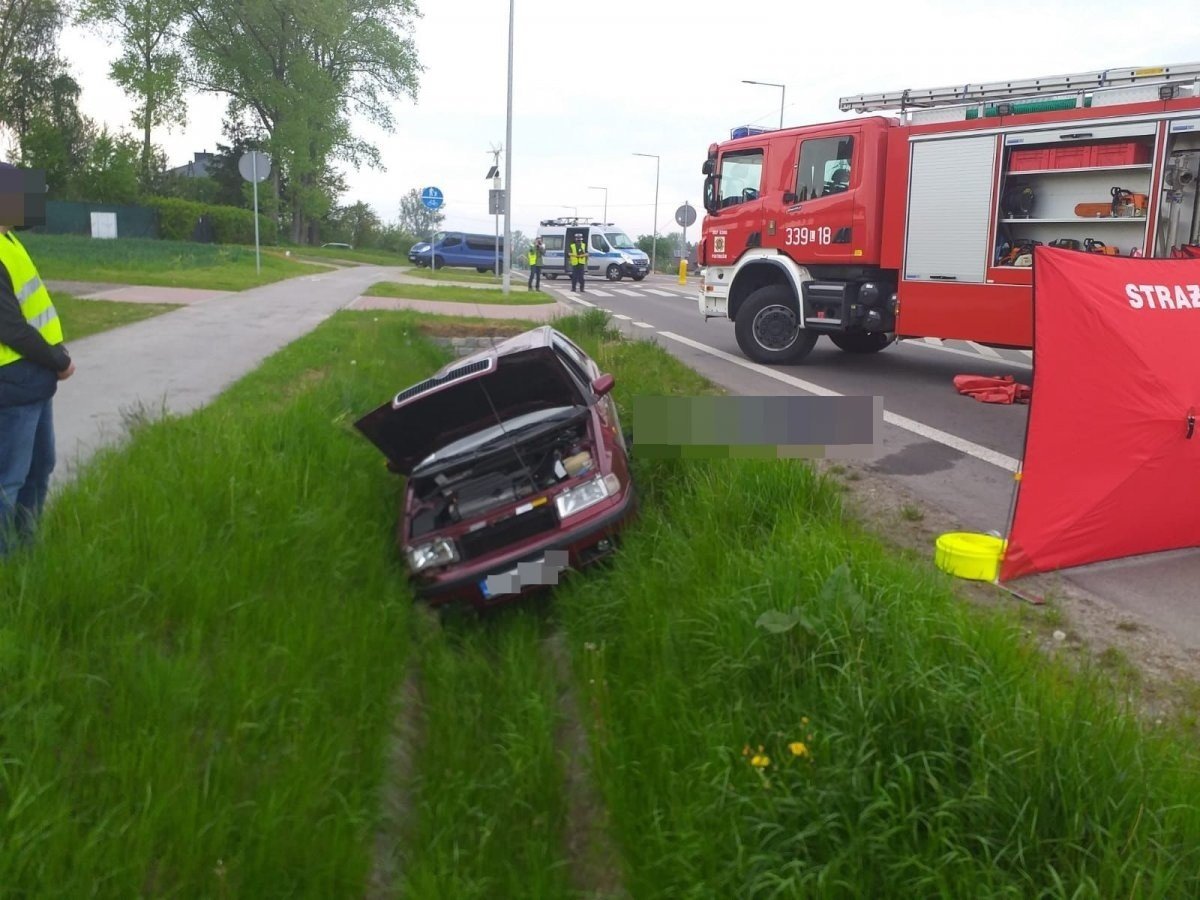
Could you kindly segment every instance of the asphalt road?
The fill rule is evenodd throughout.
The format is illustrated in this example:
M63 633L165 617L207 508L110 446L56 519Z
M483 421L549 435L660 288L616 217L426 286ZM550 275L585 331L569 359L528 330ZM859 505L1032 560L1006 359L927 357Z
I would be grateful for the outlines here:
M1021 459L1027 418L1027 406L984 404L956 393L951 379L957 374L1010 375L1027 384L1033 376L1030 353L980 347L964 342L904 341L874 355L845 354L823 338L802 365L764 367L746 359L737 346L731 321L716 319L704 320L697 309L695 277L684 287L677 278L655 275L640 283L588 280L586 294L570 294L569 284L550 282L550 289L571 302L610 311L629 336L654 340L684 362L733 393L758 396L793 393L882 396L886 420L870 467L900 482L922 500L948 511L966 530L1006 534L1016 485L1013 476ZM1146 624L1166 631L1188 650L1200 647L1200 550L1159 554L1074 568L1060 575Z

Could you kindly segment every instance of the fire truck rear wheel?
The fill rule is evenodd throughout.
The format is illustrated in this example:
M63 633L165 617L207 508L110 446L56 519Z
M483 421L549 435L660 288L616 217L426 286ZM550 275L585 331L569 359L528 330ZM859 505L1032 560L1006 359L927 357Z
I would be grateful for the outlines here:
M840 349L845 352L860 354L874 353L882 350L894 343L894 337L883 333L846 333L848 334L830 334L830 340Z
M752 292L737 313L734 332L740 348L750 359L760 363L777 364L799 361L809 354L818 339L818 333L800 327L794 299L790 291L782 285L766 285Z

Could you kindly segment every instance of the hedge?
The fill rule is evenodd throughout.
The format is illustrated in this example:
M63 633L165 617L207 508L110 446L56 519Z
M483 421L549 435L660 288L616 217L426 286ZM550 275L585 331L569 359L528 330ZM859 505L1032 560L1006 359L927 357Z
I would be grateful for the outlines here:
M224 244L253 244L255 239L254 228L254 212L235 207L207 204L174 198L153 197L145 200L145 204L159 212L159 235L161 239L187 241L193 240L196 227L201 217L206 216L212 225L214 242ZM261 243L274 244L278 242L278 226L276 222L259 214L259 238Z

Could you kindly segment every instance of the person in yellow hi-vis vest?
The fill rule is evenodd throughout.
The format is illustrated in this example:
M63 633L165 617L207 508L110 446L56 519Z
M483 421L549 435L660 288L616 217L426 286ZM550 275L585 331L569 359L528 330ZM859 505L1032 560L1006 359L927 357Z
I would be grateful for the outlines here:
M571 289L574 293L577 283L580 293L585 292L584 280L588 255L587 247L582 234L576 234L568 248L571 271Z
M32 192L30 186L38 181L28 171L0 162L0 559L17 546L29 542L45 502L56 458L51 403L60 381L70 377L76 369L63 343L62 326L48 292L31 258L12 230L44 223L44 186Z
M529 291L540 290L541 271L544 261L544 243L541 237L537 237L534 243L530 245L528 252L528 262L530 270L528 286Z

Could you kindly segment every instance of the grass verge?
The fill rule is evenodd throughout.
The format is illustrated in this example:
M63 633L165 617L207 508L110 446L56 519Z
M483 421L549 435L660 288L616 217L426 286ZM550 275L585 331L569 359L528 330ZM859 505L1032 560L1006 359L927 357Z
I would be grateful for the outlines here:
M254 247L250 247L132 238L101 240L75 235L22 234L22 238L44 279L194 288L231 291L242 290L297 276L329 271L328 267L303 263L269 253L262 253L261 273L257 272Z
M302 260L306 258L336 263L340 261L370 265L408 268L410 264L405 254L378 249L353 249L284 245L286 246L270 248L273 254L282 255L284 251L290 252L291 256Z
M570 638L602 787L625 858L633 896L941 896L1168 897L1200 894L1200 784L1193 747L1166 733L1144 733L1121 705L1110 675L1098 669L1075 673L1042 657L1022 632L1016 609L987 613L965 606L931 564L900 560L843 513L838 485L799 461L638 461L634 455L643 513L616 566L559 588L555 605ZM638 349L584 335L581 344L618 375L615 397L664 392L674 363L644 375Z
M435 271L426 267L414 266L405 274L413 277L436 281L468 282L494 286L502 284L502 276L498 276L488 272L480 273L473 269L452 267L448 269L439 269ZM527 278L527 273L522 274L515 269L512 274L513 283Z
M69 342L91 335L165 313L180 307L175 304L149 304L80 299L62 292L54 292L53 297L54 306L62 321L65 335Z
M1200 786L1192 748L1166 733L1143 734L1114 700L1103 672L1077 674L1043 661L1011 615L966 608L932 567L892 556L844 514L838 489L800 461L642 461L633 455L642 513L612 565L566 582L549 604L526 603L486 620L450 615L439 627L418 625L392 545L399 482L386 475L377 452L349 428L353 418L435 369L447 358L418 337L414 313L341 312L194 417L140 427L127 450L105 454L52 504L38 549L4 566L0 598L0 883L17 896L360 896L369 873L395 692L412 664L419 672L425 707L395 888L406 896L567 897L572 863L563 835L570 830L554 673L541 648L549 630L565 629L598 782L624 860L623 880L635 897L922 896L1178 897L1200 895ZM705 394L714 388L649 342L621 341L598 311L557 323L613 373L625 423L636 394Z
M344 313L287 349L194 417L140 426L126 450L102 454L51 504L38 548L0 566L0 876L5 892L20 896L332 897L360 893L367 873L391 697L409 654L409 596L390 541L395 521L395 480L384 471L378 452L349 426L353 418L439 365L444 357L401 325Z
M555 303L554 297L540 291L528 291L524 284L514 283L509 294L500 289L458 287L446 285L433 286L380 282L371 286L365 293L369 296L394 297L403 299L498 305L541 305Z

